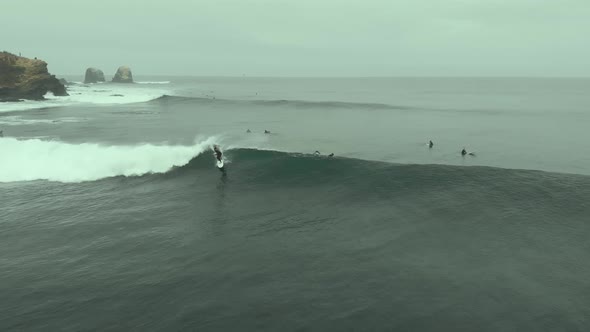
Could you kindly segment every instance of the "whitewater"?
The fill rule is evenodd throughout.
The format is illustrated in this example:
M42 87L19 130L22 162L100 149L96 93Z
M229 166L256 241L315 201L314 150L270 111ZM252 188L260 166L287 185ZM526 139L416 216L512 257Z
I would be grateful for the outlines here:
M33 101L23 100L20 102L0 103L0 113L31 110L49 108L82 105L120 105L132 103L146 102L171 93L171 89L165 88L172 82L168 81L156 81L152 82L139 82L131 86L123 84L109 83L85 84L81 82L74 82L67 86L68 96L54 96L51 92L44 96L45 100L39 101Z
M37 139L18 140L13 138L0 139L0 150L5 156L0 164L0 182L9 182L43 180L65 182L77 182L88 181L117 176L137 176L149 173L160 173L165 172L176 166L182 166L198 155L210 149L216 138L211 137L200 141L191 146L177 146L145 144L132 146L108 146L92 143L75 144Z

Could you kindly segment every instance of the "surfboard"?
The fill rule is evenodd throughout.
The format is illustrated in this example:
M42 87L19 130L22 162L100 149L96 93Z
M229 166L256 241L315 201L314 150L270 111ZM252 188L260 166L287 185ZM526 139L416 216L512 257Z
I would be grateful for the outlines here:
M221 161L217 161L217 167L221 169L222 168L224 167L224 163L222 159Z

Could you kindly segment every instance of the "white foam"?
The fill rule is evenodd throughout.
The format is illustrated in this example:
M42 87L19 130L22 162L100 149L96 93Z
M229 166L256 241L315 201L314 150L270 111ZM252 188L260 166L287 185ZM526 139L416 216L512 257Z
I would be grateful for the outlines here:
M171 92L161 87L157 87L146 85L101 83L103 84L89 84L91 85L79 84L70 85L66 88L70 96L57 97L50 93L45 96L46 100L40 101L31 101L27 100L19 102L8 102L0 103L0 112L8 112L29 110L52 107L67 106L81 104L99 104L103 105L114 104L123 104L145 102L156 99Z
M52 140L56 139L56 136L50 136L44 135L42 136L26 136L16 137L17 140L28 140L33 139L48 140Z
M37 139L25 140L19 140L12 138L0 138L0 149L2 156L0 163L0 182L9 182L43 180L63 182L76 182L91 181L120 175L129 176L166 172L173 167L186 165L192 158L209 149L216 140L214 136L197 142L191 146L145 144L133 146L107 146L93 143L75 144Z
M80 103L103 104L123 104L149 101L170 93L169 91L156 88L143 87L131 84L94 84L92 85L72 85L68 87L68 92L71 96L59 97L53 97L67 103Z
M34 101L26 100L19 102L0 102L0 113L18 111L30 110L35 109L39 109L51 107L64 106L57 101L52 100L38 101Z
M24 119L18 116L6 116L4 117L0 117L0 125L7 126L33 125L40 124L46 124L53 125L61 123L67 123L82 122L87 120L80 118L68 117L53 119Z
M140 82L136 82L134 83L141 84L168 84L172 83L169 81L138 81Z

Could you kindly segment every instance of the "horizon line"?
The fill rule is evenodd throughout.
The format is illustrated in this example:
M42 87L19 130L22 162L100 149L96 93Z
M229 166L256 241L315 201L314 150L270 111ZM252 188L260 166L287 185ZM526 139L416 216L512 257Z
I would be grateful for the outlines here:
M458 75L454 76L450 75L417 75L413 76L407 75L401 75L397 76L393 75L374 75L352 76L283 76L265 75L200 75L190 74L186 75L176 74L142 74L140 75L134 74L134 80L138 77L172 77L195 78L270 78L279 79L283 78L288 79L338 79L367 78L375 79L384 78L407 79L426 78L430 79L443 78L459 78L502 79L577 79L590 79L590 76L526 76L520 75L520 76L484 75ZM56 76L77 76L84 77L84 74L73 74L52 74Z

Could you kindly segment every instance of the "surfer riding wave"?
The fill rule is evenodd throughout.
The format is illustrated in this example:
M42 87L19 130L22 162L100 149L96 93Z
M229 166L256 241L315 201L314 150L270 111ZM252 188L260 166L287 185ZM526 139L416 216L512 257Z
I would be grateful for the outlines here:
M214 145L214 147L213 149L217 160L220 162L222 161L222 154L221 150L220 150L218 145Z
M213 148L215 156L215 157L217 160L217 166L224 174L225 172L225 171L223 159L223 154L220 149L218 145L214 145Z

